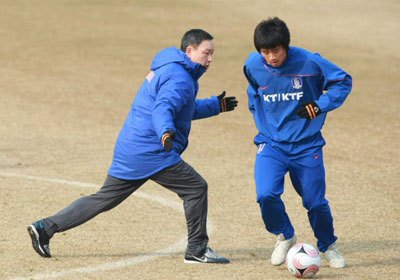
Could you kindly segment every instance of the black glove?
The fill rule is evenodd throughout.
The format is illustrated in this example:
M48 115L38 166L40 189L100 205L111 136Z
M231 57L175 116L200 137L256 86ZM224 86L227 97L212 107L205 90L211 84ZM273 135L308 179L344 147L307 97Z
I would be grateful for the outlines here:
M220 111L223 112L232 111L237 106L238 102L234 96L226 97L225 96L226 91L222 91L224 92L218 96L217 96L220 102Z
M314 102L312 101L313 102L309 102L300 104L302 107L297 110L296 112L300 117L301 118L313 119L317 117L317 116L321 114L321 110L319 106Z
M173 141L175 138L175 132L171 130L168 130L167 132L163 134L162 139L161 141L163 146L165 150L165 151L169 152L172 151L173 145Z

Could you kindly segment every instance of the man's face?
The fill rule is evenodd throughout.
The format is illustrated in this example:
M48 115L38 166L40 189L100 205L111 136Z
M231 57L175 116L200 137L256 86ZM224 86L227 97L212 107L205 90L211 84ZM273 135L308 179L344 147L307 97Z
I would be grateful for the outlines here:
M214 45L212 40L204 40L196 48L192 46L188 46L186 49L186 53L189 58L190 58L192 62L198 63L208 69L212 61L212 57L214 52Z
M287 55L286 49L282 46L281 45L274 48L262 48L261 47L260 52L264 58L267 63L268 64L274 67L278 67L282 65L286 59Z

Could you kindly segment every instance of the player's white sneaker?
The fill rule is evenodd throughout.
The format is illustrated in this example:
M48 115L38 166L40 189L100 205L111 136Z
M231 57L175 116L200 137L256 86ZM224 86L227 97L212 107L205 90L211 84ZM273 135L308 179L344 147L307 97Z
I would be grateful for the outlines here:
M277 236L277 240L278 240L275 246L275 248L271 256L271 263L274 265L280 265L285 262L286 256L290 248L294 245L295 245L297 239L295 235L290 239L286 240L283 234L282 233L278 235Z
M334 243L330 245L325 253L323 253L323 254L328 261L331 268L344 268L346 264L344 256L340 253L336 245L336 243Z

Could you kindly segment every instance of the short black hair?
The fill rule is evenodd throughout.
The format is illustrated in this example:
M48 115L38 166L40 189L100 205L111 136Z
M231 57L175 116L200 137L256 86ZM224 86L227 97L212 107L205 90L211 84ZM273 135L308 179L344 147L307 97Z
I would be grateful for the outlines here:
M277 17L271 18L261 21L256 27L254 33L254 45L259 53L261 48L274 48L281 45L288 51L290 40L290 33L286 23Z
M212 35L205 31L201 29L191 29L186 32L182 38L181 42L181 46L180 49L184 52L186 52L186 48L189 46L192 46L196 48L205 40L211 40L213 39Z

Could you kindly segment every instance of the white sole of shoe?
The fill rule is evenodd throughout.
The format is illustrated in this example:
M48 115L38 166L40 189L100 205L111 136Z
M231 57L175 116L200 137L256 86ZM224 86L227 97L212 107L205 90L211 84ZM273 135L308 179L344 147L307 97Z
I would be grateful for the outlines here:
M46 255L43 249L40 245L39 233L38 233L33 225L30 225L28 228L29 233L30 233L32 239L32 232L35 235L37 243L37 248L41 251L43 255Z
M184 259L184 263L193 264L202 264L202 262L189 260Z

